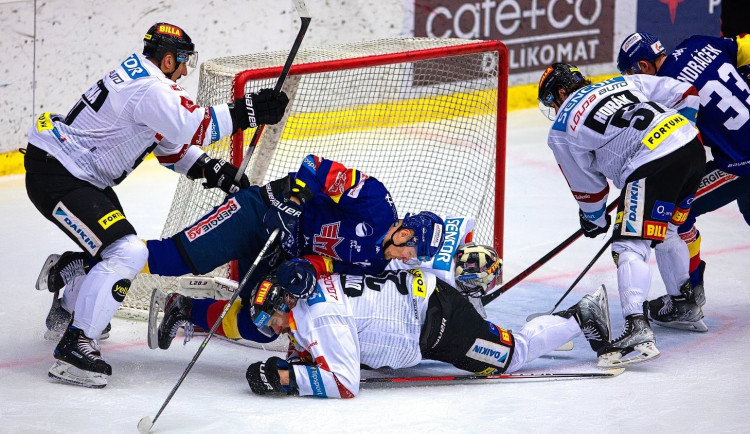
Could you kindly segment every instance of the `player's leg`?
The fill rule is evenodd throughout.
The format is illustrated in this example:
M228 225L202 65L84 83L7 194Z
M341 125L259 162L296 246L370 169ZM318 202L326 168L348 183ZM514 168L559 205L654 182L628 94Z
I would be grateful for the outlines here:
M706 264L701 258L700 252L701 238L700 232L695 225L696 219L700 216L720 208L736 200L740 210L748 225L750 224L750 176L739 176L727 173L719 169L714 161L708 161L705 166L705 171L698 188L687 219L679 228L678 232L683 241L687 244L690 256L689 269L691 284L693 288L703 288L703 276Z
M705 183L704 169L701 158L704 154L701 150L695 149L690 145L686 145L686 151L693 150L697 155L685 164L680 164L676 161L652 177L654 188L665 202L671 201L675 203L667 229L666 235L662 240L654 239L655 253L660 272L668 294L649 302L647 308L650 318L657 324L696 331L708 331L702 320L703 314L701 307L705 302L702 281L702 272L703 266L699 265L701 281L699 285L694 286L688 271L690 264L690 247L683 242L678 235L678 228L690 221L694 221L691 217L696 202L694 198L699 185ZM673 190L674 182L667 181L683 177L682 187L677 191Z

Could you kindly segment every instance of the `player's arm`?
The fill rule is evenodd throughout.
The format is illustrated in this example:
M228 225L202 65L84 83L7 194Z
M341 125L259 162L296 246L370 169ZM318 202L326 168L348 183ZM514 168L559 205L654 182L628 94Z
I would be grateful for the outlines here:
M609 185L605 176L589 168L593 165L592 157L590 152L574 153L571 146L564 144L557 145L552 142L550 145L560 169L564 175L574 197L578 203L580 211L579 216L583 228L586 221L600 228L607 228L609 224L606 208L606 202L609 191Z
M197 146L191 145L176 145L163 138L154 149L154 153L160 164L178 173L185 175L192 180L201 178L207 180L202 184L207 188L220 188L228 194L237 192L241 188L249 188L249 181L246 175L242 175L239 182L234 181L238 169L230 163L222 159L211 158Z
M326 315L327 323L311 329L308 341L316 343L302 359L311 361L307 363L297 361L291 362L273 356L265 362L256 362L248 367L246 378L252 391L258 394L297 394L301 396L314 396L326 398L352 398L358 394L360 378L360 361L356 330L353 324L348 325L344 318L339 321L331 321L337 315ZM293 323L293 310L290 316L290 324Z
M322 194L327 196L338 204L346 203L353 198L357 198L369 179L367 175L355 169L350 169L337 162L312 155L307 155L303 161L294 179L296 185L292 185L293 193L295 188L306 188L312 196Z
M277 93L270 89L265 89L257 93L248 94L232 103L203 107L194 103L187 93L178 85L166 86L160 82L150 86L134 109L133 114L134 118L156 131L172 143L188 144L202 146L221 139L241 129L253 128L260 124L274 124L280 121L283 116L288 100L284 93Z
M630 80L650 101L654 101L676 110L694 124L697 118L697 114L700 104L700 98L697 90L692 84L680 81L670 77L653 76L645 74L638 74L627 76L625 80Z
M353 325L345 326L346 322L342 321L336 324L328 324L313 329L310 341L319 343L311 347L310 352L314 364L292 364L290 372L290 381L294 380L294 385L301 396L314 396L330 398L352 398L358 394L360 381L360 362L359 349L356 330Z

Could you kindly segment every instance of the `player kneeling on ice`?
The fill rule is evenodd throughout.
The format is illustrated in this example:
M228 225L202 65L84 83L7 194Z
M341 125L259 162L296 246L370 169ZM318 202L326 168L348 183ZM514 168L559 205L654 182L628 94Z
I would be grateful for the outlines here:
M353 398L359 391L361 365L373 369L388 367L395 369L416 366L422 359L436 360L452 364L457 368L485 375L516 371L528 362L559 347L584 332L594 350L598 351L606 345L610 334L606 292L603 287L592 296L588 295L568 310L535 318L515 334L483 319L459 291L424 269L388 271L378 276L331 275L318 280L312 298L296 300L273 280L263 281L256 287L252 297L251 316L257 327L270 333L290 333L295 349L287 360L276 357L251 364L246 371L246 378L252 391L258 394L293 394L335 398Z
M574 65L556 63L547 68L540 79L538 93L541 110L554 121L548 136L548 143L579 206L579 220L585 236L592 237L606 233L611 221L605 210L609 191L608 178L621 190L613 233L612 252L617 267L618 287L625 323L622 335L610 344L600 358L600 366L629 364L656 358L659 354L645 311L652 273L648 261L653 247L660 273L669 293L679 293L682 285L689 284L688 263L688 248L678 235L678 228L686 219L705 167L705 151L692 124L700 101L694 86L666 77L659 78L645 75L617 77L593 85Z

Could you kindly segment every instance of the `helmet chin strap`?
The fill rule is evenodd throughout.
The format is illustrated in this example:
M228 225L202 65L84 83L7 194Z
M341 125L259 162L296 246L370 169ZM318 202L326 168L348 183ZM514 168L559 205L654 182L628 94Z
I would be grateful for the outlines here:
M399 227L395 230L394 230L389 239L384 242L383 248L383 252L384 254L388 247L392 245L395 247L402 247L406 246L406 242L399 244L395 244L394 240L393 242L393 237L396 233L402 229L406 229L402 226L404 225L399 225Z

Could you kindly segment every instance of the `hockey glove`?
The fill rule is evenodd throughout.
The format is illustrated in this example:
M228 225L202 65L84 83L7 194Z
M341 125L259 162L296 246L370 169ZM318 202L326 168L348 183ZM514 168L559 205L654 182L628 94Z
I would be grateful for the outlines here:
M270 205L263 218L263 223L269 234L276 228L280 229L279 238L282 247L291 257L295 257L299 255L297 243L297 234L299 221L302 211L302 206L283 196L269 196Z
M309 298L315 290L317 282L317 273L313 265L307 260L300 258L295 258L281 264L277 270L276 275L279 285L292 296L296 298Z
M289 101L287 95L283 92L277 92L272 89L262 89L256 93L246 93L244 97L236 99L232 113L233 121L234 126L243 130L249 128L254 128L261 124L277 124L282 118Z
M235 183L234 179L238 170L235 166L222 159L212 159L207 154L203 154L196 162L190 170L187 175L190 179L201 178L207 179L202 185L206 188L219 188L228 194L235 193L241 188L247 188L250 184L247 176L243 174L239 183Z
M601 234L606 234L608 230L611 223L611 219L609 215L605 215L606 224L602 227L597 225L586 218L582 210L579 209L579 217L580 225L584 235L589 238L593 238Z
M276 356L268 358L266 362L257 362L250 365L246 372L246 378L253 393L264 395L269 393L276 394L284 393L292 395L297 389L293 370L287 362ZM289 371L289 385L281 385L279 371L280 369Z

